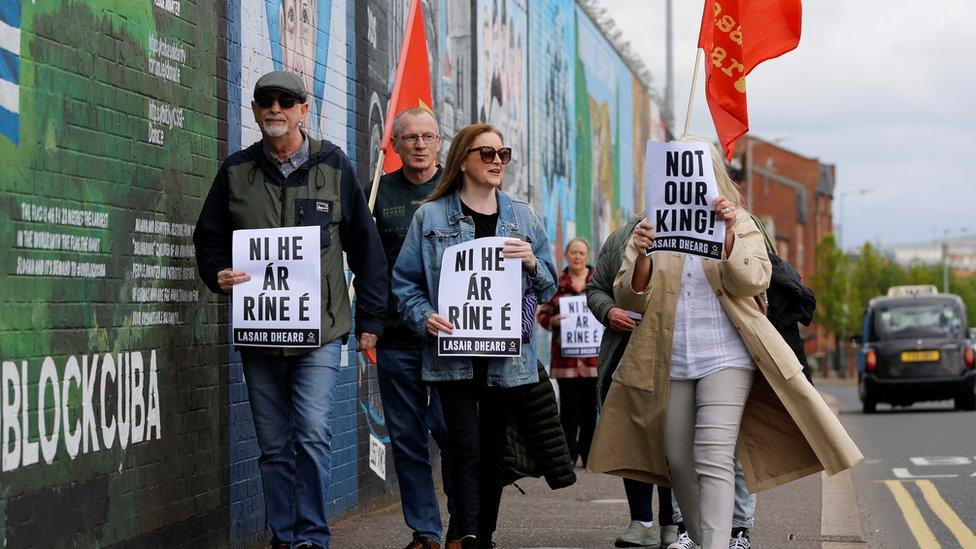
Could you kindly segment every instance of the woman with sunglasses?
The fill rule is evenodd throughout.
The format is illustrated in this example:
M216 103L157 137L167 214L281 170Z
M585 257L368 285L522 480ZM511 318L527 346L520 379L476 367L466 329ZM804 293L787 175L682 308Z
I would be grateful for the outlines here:
M414 330L429 337L423 352L422 379L437 386L445 418L451 458L446 465L457 494L451 510L451 530L447 536L449 547L474 548L491 547L502 490L500 471L506 431L515 387L538 381L535 344L530 330L519 358L437 357L436 339L439 332L451 333L454 327L436 311L442 256L448 247L477 238L498 236L507 238L504 256L522 261L522 297L533 293L538 302L546 303L555 292L556 272L548 239L540 218L527 203L513 199L500 190L505 169L512 156L511 148L503 146L503 135L490 124L476 124L461 129L452 141L441 181L415 215L393 271L393 289L401 315Z

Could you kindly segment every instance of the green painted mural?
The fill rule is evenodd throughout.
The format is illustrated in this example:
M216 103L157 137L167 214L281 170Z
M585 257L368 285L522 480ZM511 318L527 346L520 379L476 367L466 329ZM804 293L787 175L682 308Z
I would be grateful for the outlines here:
M217 163L216 17L213 8L179 0L24 2L3 1L0 18L18 36L4 36L5 71L0 89L0 238L4 251L0 265L4 315L0 315L2 482L0 486L0 531L9 546L99 545L138 538L221 508L220 411L209 403L222 399L218 375L217 308L203 301L194 266L191 231ZM61 527L47 528L44 515Z

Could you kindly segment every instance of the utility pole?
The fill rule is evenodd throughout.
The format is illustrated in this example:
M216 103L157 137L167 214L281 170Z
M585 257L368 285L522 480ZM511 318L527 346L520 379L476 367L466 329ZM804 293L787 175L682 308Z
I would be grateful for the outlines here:
M943 289L943 293L949 293L949 274L948 263L949 259L948 246L948 237L949 229L944 229L944 236L942 244L942 269L943 281L942 285Z

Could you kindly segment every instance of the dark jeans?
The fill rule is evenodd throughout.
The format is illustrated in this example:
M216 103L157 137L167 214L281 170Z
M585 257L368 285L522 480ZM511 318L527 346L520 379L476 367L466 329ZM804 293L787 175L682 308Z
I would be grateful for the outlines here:
M510 418L514 389L486 385L486 367L479 367L476 361L475 378L470 380L436 383L446 423L450 456L448 473L455 493L455 501L451 519L452 530L448 534L448 539L456 539L469 535L476 535L479 541L490 541L495 529L502 492L501 469L506 433Z
M652 501L654 485L626 478L623 481L630 511L631 520L649 522L653 520ZM658 522L661 526L674 524L671 489L664 486L657 485L659 505L658 516Z
M437 389L428 389L421 379L422 350L378 349L377 372L385 419L389 433L405 523L413 532L415 537L426 537L440 543L442 528L439 506L433 483L429 451L428 430L440 449L444 491L448 498L448 508L452 507L453 494L448 469L447 431Z
M578 457L582 457L582 465L586 466L590 447L595 429L597 416L596 403L596 378L561 378L557 380L559 391L560 406L559 410L561 423L566 436L571 460L575 463Z
M267 519L272 531L272 542L290 544L310 543L328 549L331 535L327 522L326 508L329 497L327 490L330 478L333 407L339 374L341 341L337 339L307 354L294 357L280 357L261 355L245 351L241 355L257 439L261 454L259 462L266 504Z

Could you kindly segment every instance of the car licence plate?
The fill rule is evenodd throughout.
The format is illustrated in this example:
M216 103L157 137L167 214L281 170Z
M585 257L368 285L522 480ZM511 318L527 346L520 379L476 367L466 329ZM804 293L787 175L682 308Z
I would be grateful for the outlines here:
M901 353L901 358L902 362L932 362L940 360L940 351L936 350L932 350L930 351L905 351Z

